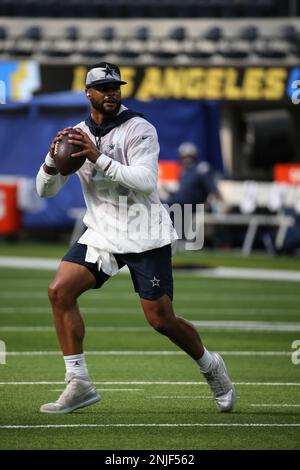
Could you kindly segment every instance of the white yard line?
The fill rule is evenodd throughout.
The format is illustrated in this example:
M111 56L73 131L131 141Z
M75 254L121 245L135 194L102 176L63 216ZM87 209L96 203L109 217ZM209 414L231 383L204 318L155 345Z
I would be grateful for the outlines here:
M300 404L252 404L249 406L256 407L288 407L300 407Z
M165 351L85 351L85 355L106 356L184 356L187 354L182 351L169 351L163 350ZM287 351L220 351L220 355L237 356L291 356L292 353ZM12 351L10 352L6 352L6 356L47 356L59 355L63 354L59 351Z
M152 332L153 330L149 327L116 327L112 326L100 327L93 326L95 327L86 327L86 331L94 332L115 332L113 331L120 332ZM53 326L25 326L24 327L20 326L4 326L0 328L0 332L50 332L55 331Z
M215 314L218 315L235 315L244 316L248 315L283 316L283 312L282 308L248 308L238 307L224 308L216 306L215 308L198 308L180 307L176 308L176 312L181 312L187 314L198 314L199 316ZM139 307L134 308L130 307L104 307L100 306L98 307L81 307L80 309L83 314L105 315L107 314L112 315L116 314L133 315L141 315L141 311ZM7 315L11 314L26 315L36 314L41 315L47 314L51 315L52 312L50 307L20 307L22 306L14 307L6 306L8 307L0 307L0 315ZM299 309L284 309L284 315L295 315L299 316Z
M0 256L0 267L5 267L25 269L34 268L32 269L50 270L54 270L58 267L60 260L56 259L37 258L31 257L12 257Z
M125 392L123 391L130 392L144 392L144 389L138 388L133 388L135 389L129 388L102 388L101 386L101 393L106 392ZM50 391L58 392L62 392L66 389L50 389Z
M212 396L190 396L192 395L182 396L174 395L172 396L169 395L165 396L149 396L146 398L157 399L187 399L191 400L196 399L212 399Z
M163 385L177 385L175 386L184 385L194 385L196 386L203 385L207 386L207 382L197 381L176 382L172 381L94 381L94 384L99 385ZM300 382L234 382L235 385L248 386L300 386ZM58 385L65 384L65 382L61 381L60 382L52 381L12 381L10 382L0 382L0 385Z
M216 267L218 268L214 268L189 270L180 270L179 275L186 275L198 277L213 278L229 278L244 279L263 280L286 281L291 281L298 282L300 279L300 272L295 271L283 270L260 269L244 268ZM29 268L45 270L55 270L57 267L60 261L59 259L48 259L29 257L2 257L0 259L0 267L7 267L24 269Z
M298 282L300 279L300 272L295 271L283 270L260 269L248 268L239 268L223 267L222 266L215 268L190 270L182 271L182 274L208 278L216 278L241 279L263 280L282 281L287 281Z
M243 331L264 331L283 332L292 331L290 332L300 331L300 322L296 323L286 322L266 322L260 321L193 321L194 325L200 328L217 329L221 329Z
M210 427L243 428L255 427L260 428L271 427L269 428L284 427L300 427L300 423L226 423L130 423L100 424L93 424L83 423L81 424L56 424L34 425L22 425L18 424L12 425L0 425L0 429L36 429L79 428L121 428L123 427L128 428L135 427L139 428L141 427L150 428L148 427L156 428L156 427L160 428L167 427L165 428L182 427Z
M42 292L22 291L7 290L0 293L0 299L44 299L48 301L48 297L46 288ZM111 300L110 299L116 300L116 294L107 292L96 292L90 291L87 298L92 299L96 299L100 300L105 299ZM118 298L125 299L135 299L136 295L134 292L130 293L126 293L118 292Z
M214 321L193 321L194 325L202 329L225 330L248 331L261 331L284 332L300 332L300 322L296 323L288 322L278 322L256 321L224 321L216 320ZM152 333L153 331L150 327L136 326L91 326L86 328L87 331L94 332L141 332ZM54 331L54 326L4 326L0 328L0 332L49 332Z
M193 294L191 299L191 293L186 293L176 292L176 300L190 301L205 300L212 300L220 302L225 301L237 301L235 300L253 302L253 294L234 293L234 297L231 292L223 293L219 291L217 297L215 293L206 293L199 291L194 293ZM33 292L29 290L18 291L14 290L5 290L0 293L0 299L44 299L48 301L48 297L46 289L41 292ZM300 302L300 295L288 293L273 294L269 293L267 296L263 293L260 294L255 294L255 300L264 303L270 303L270 301L283 302L293 302L297 301ZM116 300L116 296L114 292L90 291L86 294L86 298L90 300L100 299L111 300ZM137 295L133 292L118 292L118 299L135 299Z

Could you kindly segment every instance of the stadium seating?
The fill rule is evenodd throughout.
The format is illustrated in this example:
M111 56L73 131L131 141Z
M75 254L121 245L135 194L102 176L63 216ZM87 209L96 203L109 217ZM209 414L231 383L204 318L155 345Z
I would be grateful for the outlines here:
M237 61L265 64L272 63L276 60L283 60L286 64L297 65L300 57L300 27L296 20L277 19L269 20L264 19L250 20L225 19L221 20L189 19L180 20L162 19L155 21L147 18L122 20L118 19L102 20L81 18L83 19L17 18L6 17L0 24L0 56L2 60L18 59L24 57L33 58L42 63L49 60L58 62L63 60L69 63L82 62L89 62L93 59L115 60L122 64L129 64L134 60L136 64L164 64L171 60L176 64L191 65L201 63L207 65L224 61Z
M207 64L227 61L235 63L236 61L266 64L275 60L282 60L293 65L298 63L300 52L300 27L296 19L283 19L291 14L289 10L291 2L279 2L275 0L195 0L142 0L88 0L2 0L0 4L0 56L2 60L33 58L43 63L48 61L73 63L78 62L89 62L94 59L115 60L124 65L129 64L134 60L136 64L165 64L170 63L188 65L202 63ZM300 15L300 2L293 2L293 15Z

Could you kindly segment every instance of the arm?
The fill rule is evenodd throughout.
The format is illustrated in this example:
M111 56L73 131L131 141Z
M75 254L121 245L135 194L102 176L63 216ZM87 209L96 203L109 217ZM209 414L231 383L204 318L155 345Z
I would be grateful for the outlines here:
M217 187L216 184L212 170L208 162L204 161L202 162L201 162L197 165L196 170L199 180L199 184L202 184L206 189L208 194L212 194L216 198L221 200L223 198L222 197L219 192Z
M128 141L127 158L130 165L125 165L115 161L103 154L96 160L96 165L102 169L107 177L113 181L117 182L126 187L146 194L149 194L155 190L157 186L158 166L158 159L159 147L156 132L150 125L146 132L137 131L136 128L135 135Z
M50 197L55 195L65 183L68 179L68 176L63 176L57 172L56 167L51 165L51 161L48 159L52 159L48 153L45 160L45 163L41 166L36 178L36 186L37 192L40 197Z
M116 161L104 154L99 155L99 151L83 131L82 136L72 135L72 139L70 143L81 144L83 151L76 154L76 156L86 155L89 160L96 164L96 166L104 171L106 177L111 180L119 183L127 188L147 194L149 194L156 189L158 172L158 160L159 146L156 132L153 126L145 121L139 121L133 124L128 131L126 139L126 155L128 166Z

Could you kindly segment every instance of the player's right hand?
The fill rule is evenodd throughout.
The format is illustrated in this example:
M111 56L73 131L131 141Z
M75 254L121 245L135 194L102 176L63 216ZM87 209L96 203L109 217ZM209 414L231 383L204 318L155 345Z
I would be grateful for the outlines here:
M49 151L50 156L53 158L54 154L55 146L57 142L61 140L61 136L67 134L68 134L69 130L73 128L71 127L67 127L57 133L53 140L52 140Z

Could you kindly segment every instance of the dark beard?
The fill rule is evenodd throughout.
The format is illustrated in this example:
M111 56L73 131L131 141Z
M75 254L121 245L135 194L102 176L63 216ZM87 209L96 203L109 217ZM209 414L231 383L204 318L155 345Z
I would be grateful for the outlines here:
M104 107L103 103L100 103L94 100L91 100L91 103L93 107L107 118L111 118L118 114L121 105L121 101L117 102L116 104L117 106L115 110L106 110Z

